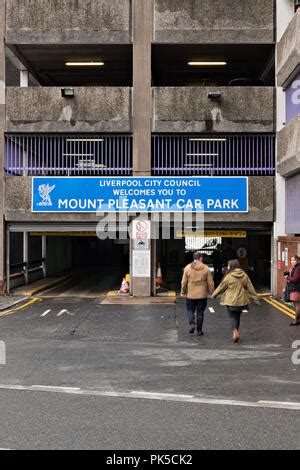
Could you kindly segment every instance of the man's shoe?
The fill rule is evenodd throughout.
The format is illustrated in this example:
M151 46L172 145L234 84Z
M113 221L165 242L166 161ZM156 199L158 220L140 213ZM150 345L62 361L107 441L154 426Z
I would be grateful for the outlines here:
M189 331L190 334L193 334L195 331L195 325L191 325Z
M203 336L203 332L201 331L197 331L197 336Z

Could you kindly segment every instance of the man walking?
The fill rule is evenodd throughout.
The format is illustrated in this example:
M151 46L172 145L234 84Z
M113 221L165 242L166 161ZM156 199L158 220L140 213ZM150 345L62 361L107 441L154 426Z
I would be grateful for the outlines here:
M187 315L190 327L189 333L194 333L196 328L195 321L195 311L197 314L197 336L203 336L202 325L203 327L204 314L207 304L207 298L209 293L212 294L214 290L214 282L208 266L203 263L203 256L201 252L197 251L193 256L194 261L185 267L181 284L181 296L186 298Z

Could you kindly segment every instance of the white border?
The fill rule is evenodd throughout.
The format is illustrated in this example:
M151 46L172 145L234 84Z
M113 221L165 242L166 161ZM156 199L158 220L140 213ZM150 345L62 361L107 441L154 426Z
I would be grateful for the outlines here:
M202 213L206 214L213 213L211 214L220 213L229 213L233 214L238 213L249 213L249 176L194 176L190 177L180 176L137 176L139 177L131 176L111 176L107 177L95 176L87 176L83 177L71 176L32 176L31 203L31 213L53 213L57 214L62 213L95 213L99 212L108 213L142 213L146 214L161 213ZM50 211L43 211L33 210L33 193L34 179L38 179L36 178L41 179L78 179L82 178L87 179L96 179L98 180L102 178L121 179L129 178L140 179L147 179L151 178L156 179L178 179L182 178L187 179L187 178L192 179L192 178L199 179L241 179L246 180L246 187L247 199L246 197L247 210L243 211L202 211L176 210L169 211L165 210L157 211L140 211L124 210L112 211L103 210L105 211L97 210L96 212L83 210L79 211L71 211L67 210L57 211L56 210Z

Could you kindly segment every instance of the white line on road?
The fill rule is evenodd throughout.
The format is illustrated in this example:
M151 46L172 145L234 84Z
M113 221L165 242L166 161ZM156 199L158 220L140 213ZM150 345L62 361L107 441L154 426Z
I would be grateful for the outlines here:
M211 313L215 313L215 311L213 307L209 307L210 314Z
M72 314L66 309L62 309L57 315L58 317L64 314L65 313L69 314L70 315Z
M46 310L42 315L39 316L43 317L47 315L47 314L51 312L51 309Z
M58 386L36 385L32 385L31 387L35 389L47 389L48 391L55 390L68 392L71 391L77 391L81 389L78 387L70 387Z
M142 391L122 392L106 391L83 389L75 387L48 386L46 385L34 385L30 386L22 385L0 384L0 389L7 390L56 393L63 393L72 395L109 397L154 400L175 402L192 403L212 405L235 406L245 407L262 408L282 409L300 411L300 402L268 401L261 400L256 402L243 401L227 399L211 398L198 397L193 395L174 394L162 393L157 393Z

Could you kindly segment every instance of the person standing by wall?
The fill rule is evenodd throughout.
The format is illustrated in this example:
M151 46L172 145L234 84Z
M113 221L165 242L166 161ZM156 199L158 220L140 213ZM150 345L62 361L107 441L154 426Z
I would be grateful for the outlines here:
M221 244L217 244L216 248L213 250L211 256L213 264L214 272L214 282L216 288L222 280L223 272L223 262L224 262L222 246Z
M248 309L248 304L251 298L257 303L260 303L256 292L247 274L241 269L239 261L235 259L228 261L228 271L221 283L212 295L212 298L216 298L219 294L223 294L221 298L220 304L226 306L227 308L231 324L232 332L232 340L235 344L239 339L239 332L241 315L243 311Z
M296 312L296 316L295 320L289 326L295 326L300 325L300 257L294 255L291 259L292 268L290 272L285 275L287 282L290 301L294 303L295 308Z
M190 326L189 333L194 333L196 328L195 321L195 312L197 315L197 335L202 337L203 333L202 328L203 328L204 314L207 304L208 295L213 293L214 287L214 282L208 266L203 263L203 256L201 252L197 251L193 256L194 261L185 267L181 284L181 296L186 298L187 315Z

